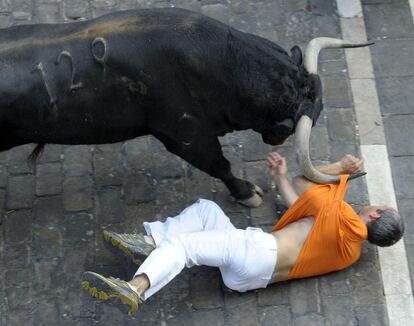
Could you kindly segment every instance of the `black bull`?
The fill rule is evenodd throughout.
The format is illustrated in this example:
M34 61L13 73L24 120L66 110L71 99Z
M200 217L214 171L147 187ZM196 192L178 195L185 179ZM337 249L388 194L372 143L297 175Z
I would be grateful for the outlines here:
M238 31L217 21L190 11L174 9L154 9L148 10L117 12L94 20L65 24L46 24L11 27L0 31L0 64L1 70L0 93L0 151L28 143L39 143L38 150L46 143L71 144L92 144L111 143L151 134L160 140L169 150L198 168L223 181L234 197L246 205L255 206L260 205L261 190L249 182L234 177L229 163L223 156L218 137L235 130L253 129L261 134L265 142L274 145L282 143L294 130L299 117L304 113L311 115L314 120L318 117L321 106L306 112L300 109L302 102L312 103L315 90L321 84L309 77L302 65L300 49L294 48L291 57L280 47L265 39Z

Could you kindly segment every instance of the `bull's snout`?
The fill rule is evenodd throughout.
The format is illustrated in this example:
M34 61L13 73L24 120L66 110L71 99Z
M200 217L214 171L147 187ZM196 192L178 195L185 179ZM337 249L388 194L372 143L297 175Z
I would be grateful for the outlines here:
M286 119L285 119L280 122L276 122L270 129L265 132L262 133L262 138L265 143L271 145L279 145L283 143L289 135L290 136L294 131L294 127L295 125L293 119L289 118L288 118Z
M275 146L278 145L282 144L284 141L285 140L279 137L273 137L271 134L270 136L266 134L262 134L262 138L263 142L269 145Z

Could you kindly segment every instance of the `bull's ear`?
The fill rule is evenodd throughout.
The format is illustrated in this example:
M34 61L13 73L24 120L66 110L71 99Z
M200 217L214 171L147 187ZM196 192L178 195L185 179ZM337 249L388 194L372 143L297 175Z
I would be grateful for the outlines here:
M303 61L303 57L301 49L300 50L299 46L296 45L292 47L290 51L291 51L291 56L292 58L298 66L301 66Z
M304 114L311 118L314 126L323 108L322 95L322 86L320 78L317 74L310 74L308 77L309 92L307 93L308 98L302 101L299 106L297 113L295 117L296 122L298 122L299 118Z
M319 101L321 101L322 97L322 85L320 77L316 74L310 74L308 77L309 92L308 95L310 99L314 102Z
M312 74L309 76L310 80L311 87L312 93L312 98L314 106L313 117L313 124L315 124L323 108L322 86L322 84L319 76L317 75Z

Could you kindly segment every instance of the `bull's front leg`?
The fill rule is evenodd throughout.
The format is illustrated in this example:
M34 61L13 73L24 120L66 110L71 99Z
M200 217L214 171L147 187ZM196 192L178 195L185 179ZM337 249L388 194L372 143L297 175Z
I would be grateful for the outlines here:
M216 177L222 180L239 203L249 207L256 207L260 206L263 200L262 198L264 194L262 189L258 186L253 184L248 181L237 178L231 173L230 164L223 156L223 160L229 165L228 172L223 174L222 176L219 175L221 171L214 171L218 173ZM224 165L222 171L226 171ZM214 176L212 171L210 174ZM216 166L219 166L221 162Z
M222 180L229 190L232 196L240 203L249 207L258 207L262 202L262 198L264 194L261 188L247 181L235 177L231 170L231 164L223 155L220 144L217 138L212 136L200 138L195 143L185 142L178 142L164 135L154 134L160 141L162 141L168 150L179 156L194 166L214 177Z

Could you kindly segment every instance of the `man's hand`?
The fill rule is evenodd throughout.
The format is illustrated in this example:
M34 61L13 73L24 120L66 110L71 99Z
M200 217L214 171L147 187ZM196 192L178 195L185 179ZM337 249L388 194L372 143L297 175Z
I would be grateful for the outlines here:
M361 172L363 171L363 166L364 160L353 156L349 154L346 154L340 161L340 166L342 170L342 174L351 174Z
M287 177L288 170L287 167L286 158L282 156L276 152L272 152L268 155L267 159L269 166L269 173L275 182L278 188L280 194L286 206L289 207L296 201L298 197Z
M287 171L288 173L287 167L286 158L280 155L279 153L275 152L270 152L267 158L269 170L270 175L274 180L281 176L287 176Z

